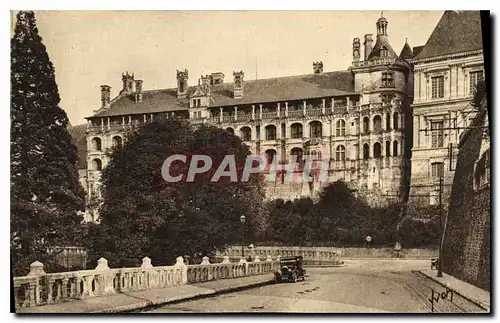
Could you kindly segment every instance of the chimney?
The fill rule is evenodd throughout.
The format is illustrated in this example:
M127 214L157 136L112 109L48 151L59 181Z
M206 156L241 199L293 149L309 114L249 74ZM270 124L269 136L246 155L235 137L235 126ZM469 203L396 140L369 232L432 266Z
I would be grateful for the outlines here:
M373 41L372 34L366 34L364 37L364 60L368 60L367 59L371 52L373 48Z
M111 87L108 85L101 85L101 108L105 108L109 106L110 100L110 91Z
M135 83L135 102L142 102L142 95L143 97L142 89L143 81L141 80L136 80Z
M318 62L313 62L313 70L314 74L318 74L323 72L323 65L322 61Z
M217 73L213 73L209 76L211 76L211 83L212 85L223 84L224 78L224 74L220 72L215 72Z
M353 61L358 62L360 59L360 39L358 38L354 38L353 41Z
M122 74L123 88L120 94L124 93L128 94L132 94L134 91L133 86L134 88L134 74L130 75L127 70L126 74Z
M233 72L234 82L234 98L237 99L242 98L244 93L244 82L243 84L244 72L242 71L235 71Z
M202 74L201 79L201 85L205 85L203 86L210 85L211 83L211 79L210 75L203 76Z
M177 70L177 95L178 99L181 99L186 98L188 89L188 70L186 69L184 70L180 70L182 71Z
M201 85L203 89L207 95L211 95L211 81L212 79L210 75L205 75L207 76L201 76Z

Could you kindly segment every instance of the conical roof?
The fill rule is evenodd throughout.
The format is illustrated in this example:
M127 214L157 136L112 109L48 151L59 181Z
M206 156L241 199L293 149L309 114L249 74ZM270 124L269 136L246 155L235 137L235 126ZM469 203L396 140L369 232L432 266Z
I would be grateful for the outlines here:
M409 59L413 57L413 52L411 48L407 42L406 41L403 47L399 56L402 59Z

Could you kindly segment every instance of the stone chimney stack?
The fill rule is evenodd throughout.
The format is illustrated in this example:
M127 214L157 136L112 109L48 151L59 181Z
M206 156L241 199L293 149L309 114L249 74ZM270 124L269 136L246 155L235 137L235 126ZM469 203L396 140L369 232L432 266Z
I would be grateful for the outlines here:
M123 88L120 94L124 93L128 94L132 94L134 91L134 74L130 75L127 70L126 74L122 74Z
M323 65L322 61L318 62L313 62L313 70L314 74L318 74L323 72Z
M188 90L188 78L189 80L188 74L188 70L186 69L184 70L177 70L177 95L178 99L181 99L186 98Z
M205 76L201 76L201 85L203 88L206 94L211 95L211 87L212 79L211 75L207 75Z
M135 83L135 102L142 102L142 98L143 94L142 91L143 81L141 80L136 80Z
M371 52L373 48L373 35L371 34L366 34L364 37L364 60L368 60L367 59Z
M360 39L358 38L354 38L353 41L353 61L358 62L360 59Z
M237 99L242 98L244 94L244 82L243 80L244 76L244 72L242 71L235 71L233 72L234 82L234 98Z
M110 102L111 92L110 93L111 87L108 85L101 85L101 108L105 108L109 106Z
M215 72L217 73L213 73L209 76L211 76L211 85L223 84L224 78L224 74L220 72Z

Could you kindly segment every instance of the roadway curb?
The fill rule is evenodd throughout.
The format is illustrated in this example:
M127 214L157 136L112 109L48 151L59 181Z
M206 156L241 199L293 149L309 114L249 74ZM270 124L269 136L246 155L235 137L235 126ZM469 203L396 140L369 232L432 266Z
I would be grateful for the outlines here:
M420 270L419 270L415 272L417 272L446 288L449 289L458 294L472 303L480 307L489 312L490 312L490 306L481 301L477 300L470 296L463 293L456 288L453 287L446 283L439 280L435 277L429 275Z
M105 313L128 312L141 312L145 310L149 310L169 304L181 303L182 302L212 297L223 294L235 292L247 289L255 288L267 285L273 283L275 279L270 279L265 281L236 285L234 286L201 292L194 295L173 297L169 298L162 299L154 301L147 301L103 310L93 313Z

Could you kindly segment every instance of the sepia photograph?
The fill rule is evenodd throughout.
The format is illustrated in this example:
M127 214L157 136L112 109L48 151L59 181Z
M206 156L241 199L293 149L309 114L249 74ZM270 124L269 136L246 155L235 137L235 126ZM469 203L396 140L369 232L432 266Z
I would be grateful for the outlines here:
M491 315L491 133L489 109L492 68L490 11L358 10L261 11L255 10L135 10L10 10L10 282L11 314L58 314L107 313L162 314L297 313L320 314L460 314Z

